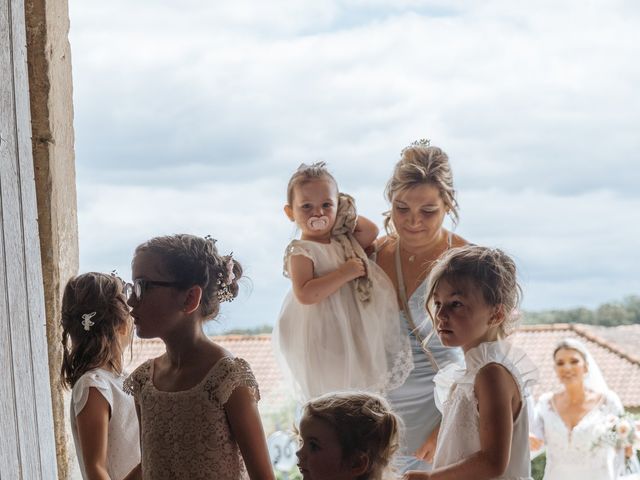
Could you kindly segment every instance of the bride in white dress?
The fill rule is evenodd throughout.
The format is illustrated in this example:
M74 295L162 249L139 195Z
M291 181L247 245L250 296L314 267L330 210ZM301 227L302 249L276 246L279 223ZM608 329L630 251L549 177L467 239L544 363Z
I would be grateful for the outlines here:
M531 442L534 448L546 443L546 463L544 480L613 480L618 478L624 466L624 452L599 440L608 420L623 413L624 409L617 395L608 388L599 368L584 344L576 339L565 339L556 346L553 357L557 376L564 387L561 391L545 393L539 398L531 431L534 437Z

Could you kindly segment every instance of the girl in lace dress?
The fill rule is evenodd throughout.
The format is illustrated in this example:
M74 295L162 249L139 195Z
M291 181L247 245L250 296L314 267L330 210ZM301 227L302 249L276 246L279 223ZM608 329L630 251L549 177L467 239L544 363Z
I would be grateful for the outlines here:
M465 355L466 369L452 365L440 370L434 380L436 384L436 402L442 410L443 417L437 444L432 472L407 472L405 479L462 480L502 479L519 480L531 478L528 442L529 427L526 397L531 383L535 381L537 370L525 354L502 339L512 331L517 320L516 311L520 297L520 288L516 280L516 266L512 259L499 250L475 246L466 246L449 250L436 264L430 274L428 283L427 308L433 320L434 328L445 346L461 346Z
M238 281L242 274L242 266L230 255L220 256L213 239L181 234L154 238L137 247L132 264L132 295L128 298L137 333L140 338L159 338L165 343L166 353L141 365L125 382L125 390L134 396L141 428L142 477L146 479L274 479L263 430L257 407L259 397L258 386L248 363L211 341L203 331L203 322L218 315L221 302L234 300L238 293Z
M302 164L289 181L285 214L301 230L301 239L292 241L286 249L284 264L285 275L291 279L292 289L285 299L274 333L276 352L291 375L300 396L307 399L336 390L357 390L384 391L402 384L413 367L409 343L397 324L398 308L393 288L386 274L373 262L369 261L364 251L375 239L378 229L370 220L357 216L353 199L347 195L339 193L335 179L321 162L309 166Z
M299 469L304 479L323 480L384 480L394 478L393 465L394 456L399 447L399 432L401 421L382 397L364 392L342 392L328 394L312 400L304 405L299 427L300 447L297 452Z
M81 473L84 479L107 478L117 480L125 478L138 465L140 460L139 435L134 403L131 397L123 393L123 352L131 337L132 324L122 282L117 276L91 272L80 275L69 280L63 294L61 318L63 355L61 374L63 385L72 388L70 411L71 428Z

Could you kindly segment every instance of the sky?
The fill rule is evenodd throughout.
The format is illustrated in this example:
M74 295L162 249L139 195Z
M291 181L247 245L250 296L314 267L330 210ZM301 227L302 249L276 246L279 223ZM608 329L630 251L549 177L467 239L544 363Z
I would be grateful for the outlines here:
M449 154L460 205L460 221L455 231L474 243L503 248L517 260L524 292L524 310L539 310L590 307L640 293L640 255L637 241L640 200L640 61L640 4L634 0L494 1L346 0L124 1L70 0L80 255L80 270L117 271L128 280L134 247L150 237L178 232L217 237L221 253L232 251L247 273L238 300L224 305L214 331L274 324L290 284L282 275L283 252L297 232L283 213L288 178L301 162L326 161L342 190L356 196L359 212L382 225L382 214L388 207L382 192L403 147L424 136Z

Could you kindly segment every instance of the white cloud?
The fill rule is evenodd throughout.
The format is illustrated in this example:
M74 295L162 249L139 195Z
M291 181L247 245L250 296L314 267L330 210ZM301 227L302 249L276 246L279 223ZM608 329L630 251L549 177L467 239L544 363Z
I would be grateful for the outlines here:
M411 140L428 135L450 154L463 207L460 231L474 241L512 246L526 273L528 308L592 305L639 291L635 273L640 265L633 244L638 207L640 96L637 90L640 68L632 59L640 56L639 9L633 2L535 2L350 1L200 2L102 2L73 0L71 8L82 268L111 269L107 263L127 264L134 245L153 235L181 231L217 235L235 251L245 251L254 284L252 296L238 308L247 323L255 312L274 312L288 284L279 276L282 251L292 234L280 210L289 173L302 161L327 160L343 188L357 192L362 211L375 218L386 208L381 193L401 147ZM628 254L629 260L616 260L610 253Z

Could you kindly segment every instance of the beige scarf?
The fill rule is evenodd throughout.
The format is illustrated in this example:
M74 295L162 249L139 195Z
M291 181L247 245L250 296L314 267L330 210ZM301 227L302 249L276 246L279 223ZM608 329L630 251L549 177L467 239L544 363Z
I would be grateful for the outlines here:
M345 261L353 258L357 258L363 261L366 271L365 276L355 279L353 284L356 291L357 297L362 303L366 303L370 300L372 288L372 283L368 274L368 258L363 249L356 239L353 234L355 230L357 221L357 214L355 204L355 200L348 194L340 193L338 197L338 204L336 217L336 221L332 230L332 234L342 247Z

